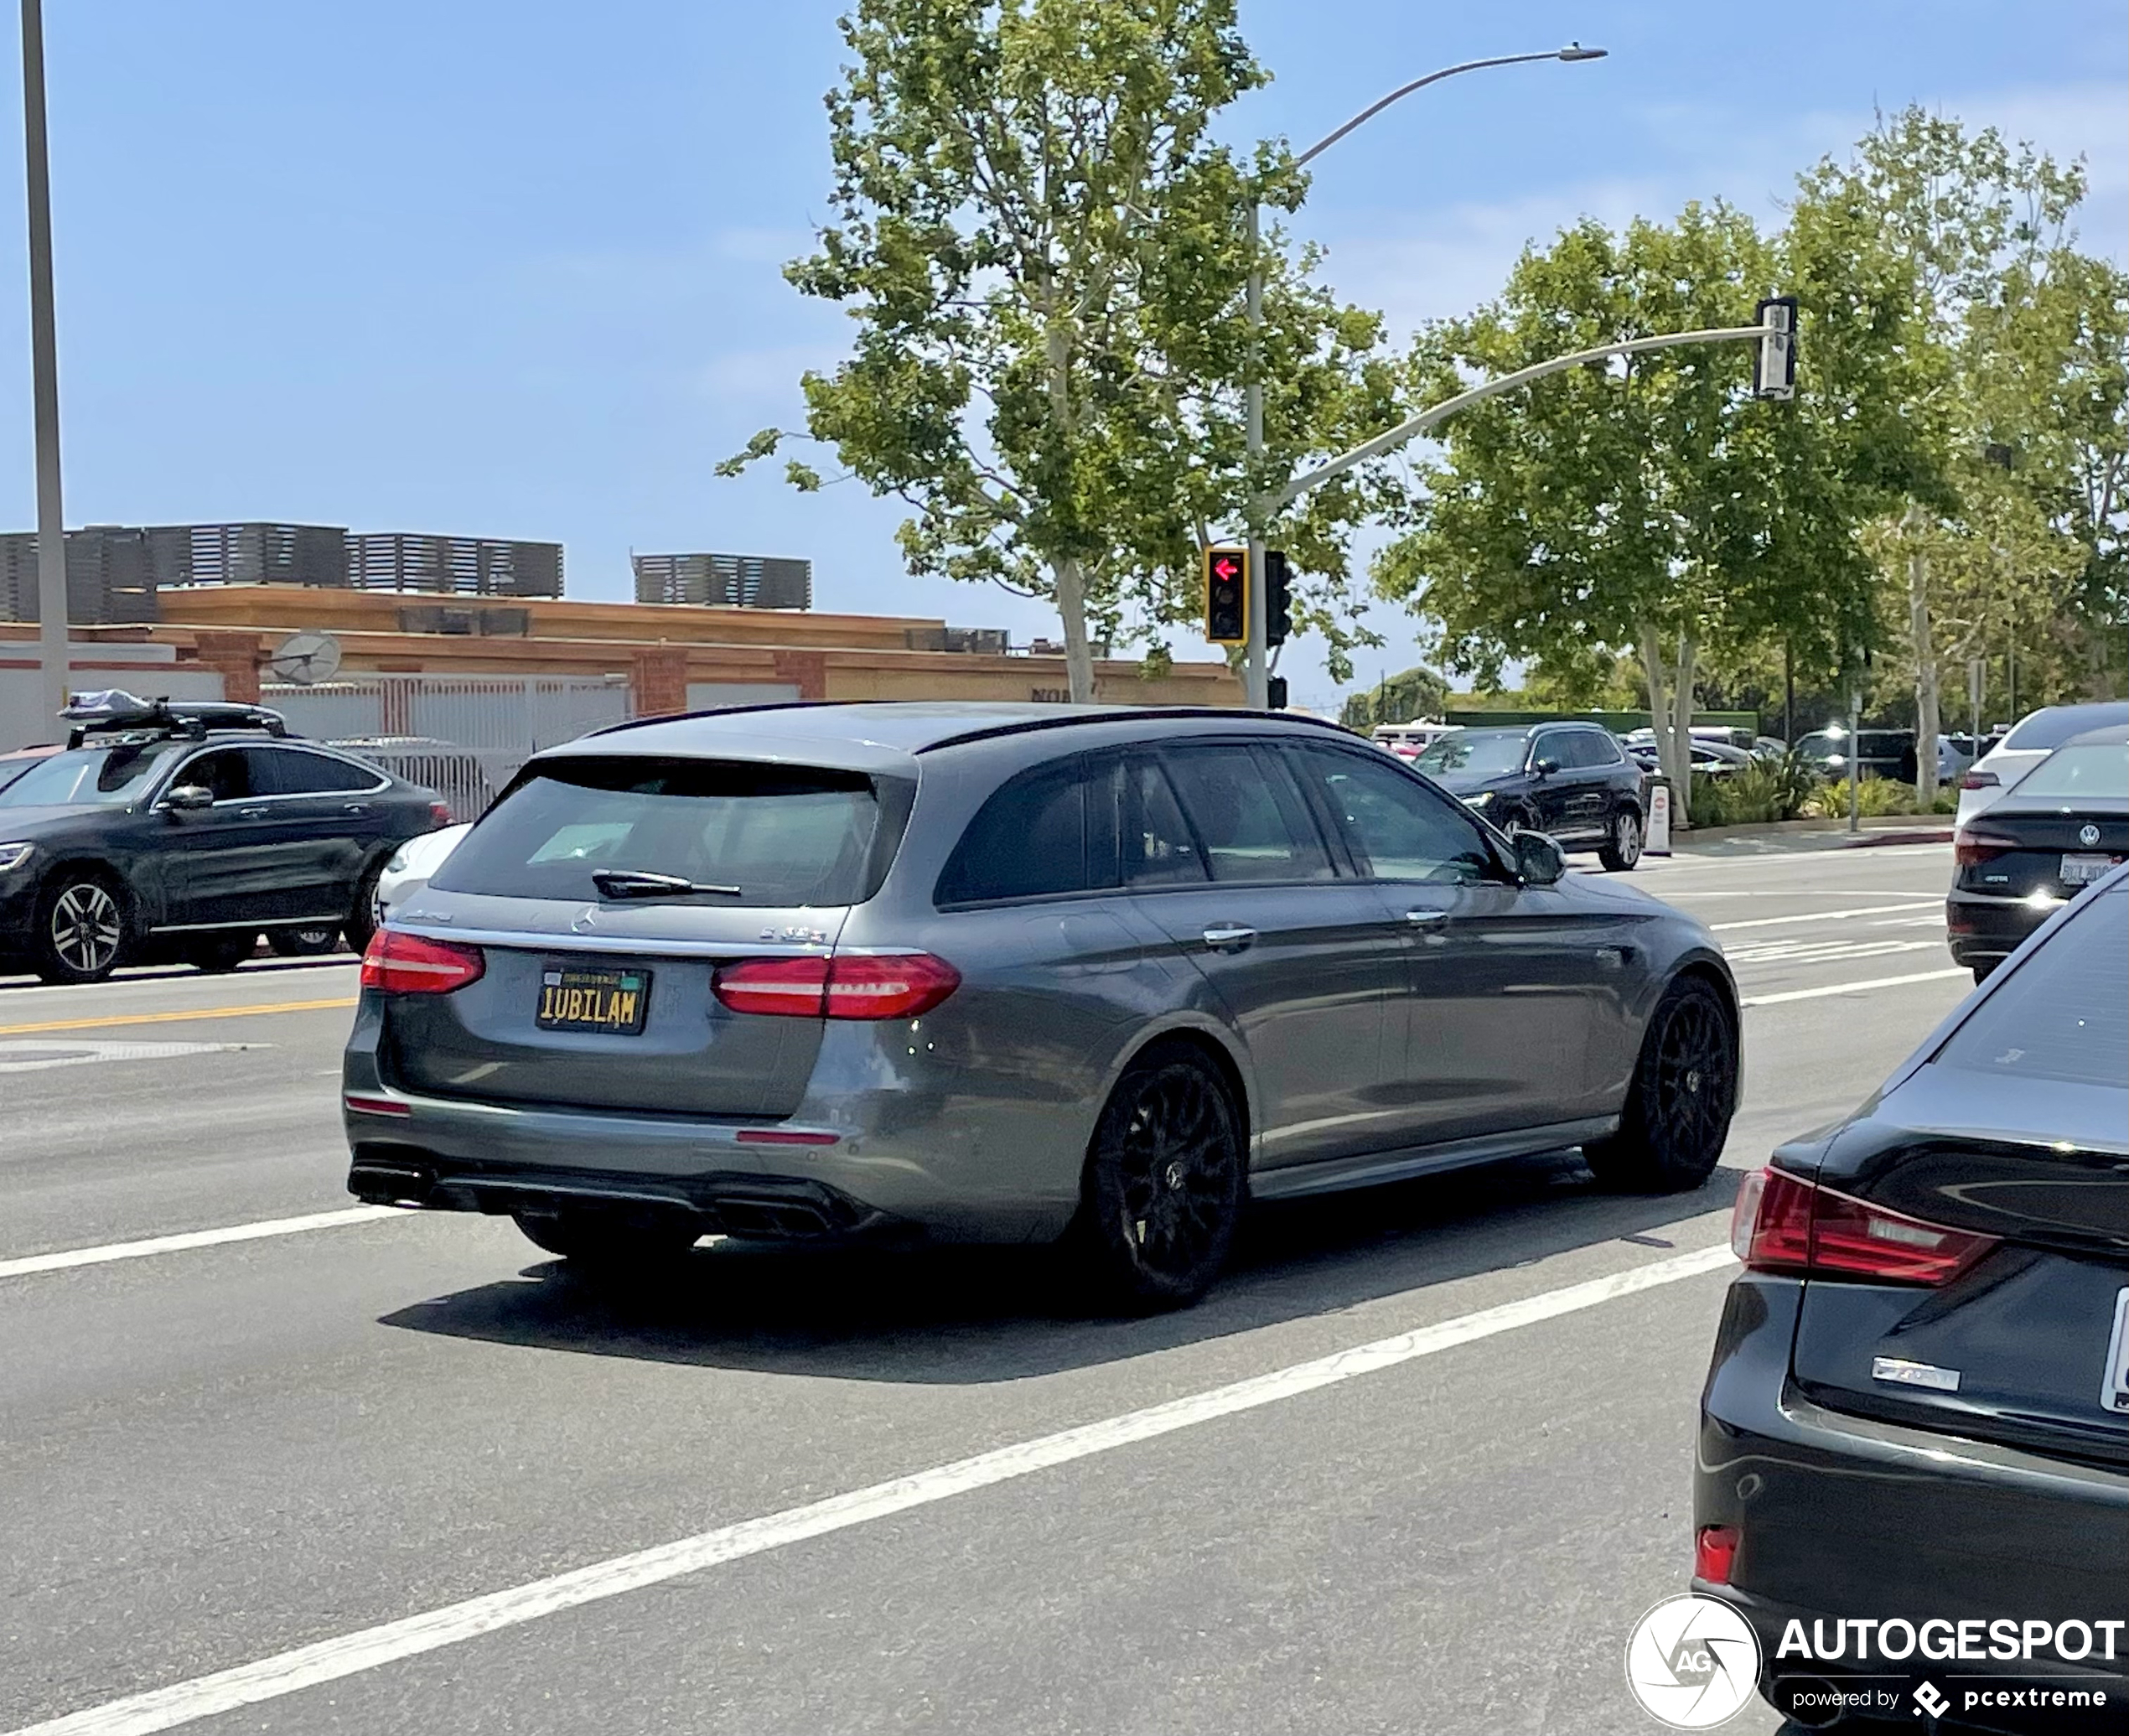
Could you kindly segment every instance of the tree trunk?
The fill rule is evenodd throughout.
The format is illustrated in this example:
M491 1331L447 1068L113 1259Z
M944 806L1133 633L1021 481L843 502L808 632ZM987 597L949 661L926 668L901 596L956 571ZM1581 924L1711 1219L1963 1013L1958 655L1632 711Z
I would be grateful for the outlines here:
M1928 555L1918 542L1911 542L1908 557L1909 623L1915 668L1916 744L1915 792L1918 806L1926 813L1934 805L1937 787L1937 738L1940 726L1940 671L1932 635L1930 606ZM1914 538L1925 522L1919 507L1909 506L1904 526Z
M1085 575L1080 562L1074 557L1053 560L1052 566L1057 603L1064 634L1070 697L1073 703L1091 703L1095 698L1094 676L1086 624Z
M1649 685L1650 719L1660 766L1671 785L1672 822L1681 828L1691 824L1691 722L1693 712L1692 687L1697 650L1696 639L1690 629L1681 630L1675 686L1666 680L1660 636L1655 624L1644 622L1639 635L1644 671Z

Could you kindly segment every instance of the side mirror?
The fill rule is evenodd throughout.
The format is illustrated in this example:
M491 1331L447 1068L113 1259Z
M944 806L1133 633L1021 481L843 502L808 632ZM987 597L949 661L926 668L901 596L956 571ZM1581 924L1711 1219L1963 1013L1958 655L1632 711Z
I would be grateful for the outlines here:
M1562 847L1550 837L1541 832L1519 831L1512 835L1516 868L1520 878L1530 885L1551 885L1559 881L1567 871L1567 861Z
M160 806L166 810L175 811L193 811L210 808L214 805L215 798L213 792L205 786L185 785L177 786L168 791Z
M1544 757L1536 760L1533 764L1533 770L1539 777L1549 776L1559 771L1561 768L1559 760L1551 757Z

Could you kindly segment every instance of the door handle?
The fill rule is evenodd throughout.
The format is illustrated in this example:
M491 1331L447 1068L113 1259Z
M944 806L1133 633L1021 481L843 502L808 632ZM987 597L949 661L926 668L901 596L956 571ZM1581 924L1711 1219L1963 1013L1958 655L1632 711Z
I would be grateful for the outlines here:
M238 811L239 816L246 819L256 819L266 817L270 811L263 806L241 806Z
M1203 932L1202 937L1207 947L1215 951L1239 951L1246 949L1256 937L1256 930L1248 926L1230 924L1210 925Z
M352 816L363 816L368 813L369 808L367 804L358 802L351 802L344 805L342 810L343 814Z
M1406 921L1417 927L1431 930L1438 930L1445 927L1448 920L1446 911L1416 908L1405 913Z

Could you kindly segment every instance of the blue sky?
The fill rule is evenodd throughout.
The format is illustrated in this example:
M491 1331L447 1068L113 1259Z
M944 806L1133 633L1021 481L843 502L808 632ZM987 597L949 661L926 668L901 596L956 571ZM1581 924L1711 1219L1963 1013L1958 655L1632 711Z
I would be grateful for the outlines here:
M841 60L834 5L733 0L46 0L69 522L276 518L562 540L574 596L626 596L628 552L704 548L812 557L820 607L922 614L1041 634L1054 618L998 591L908 578L890 542L899 512L847 488L800 497L767 471L724 482L711 467L759 426L797 418L796 376L839 355L843 317L795 295L778 273L824 212L828 171L821 99ZM1243 25L1277 82L1239 106L1232 130L1310 142L1395 83L1449 61L1581 39L1612 50L1602 63L1510 68L1449 81L1392 110L1323 158L1299 229L1328 246L1329 280L1403 328L1486 298L1526 241L1589 212L1613 222L1721 194L1771 219L1797 168L1852 139L1878 108L1918 101L2091 163L2085 245L2123 258L2129 241L2129 16L2118 1L1800 0L1779 7L1671 3L1446 7L1405 0L1251 0ZM34 513L13 16L0 54L0 526L28 526ZM1335 693L1305 640L1286 659L1297 702L1329 703ZM1380 611L1389 645L1362 660L1363 678L1413 661L1409 623Z

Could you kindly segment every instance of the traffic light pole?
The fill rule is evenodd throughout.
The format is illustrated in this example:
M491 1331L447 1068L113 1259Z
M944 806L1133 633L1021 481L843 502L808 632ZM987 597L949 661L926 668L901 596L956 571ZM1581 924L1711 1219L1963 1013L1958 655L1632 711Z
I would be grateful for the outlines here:
M1245 705L1255 710L1269 708L1268 613L1264 577L1263 514L1253 511L1248 524L1247 643L1244 666ZM1263 450L1263 400L1261 379L1262 273L1253 265L1246 285L1246 315L1251 332L1251 367L1246 387L1246 430L1247 451L1253 463ZM1251 262L1260 260L1260 209L1253 201L1250 206L1248 241Z
M62 502L44 59L40 0L21 0L35 483L41 710L49 729L66 702L70 681L68 609Z

